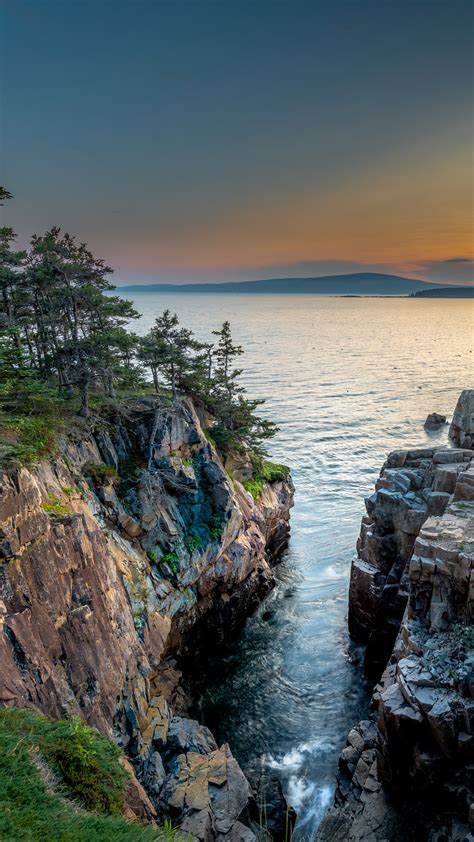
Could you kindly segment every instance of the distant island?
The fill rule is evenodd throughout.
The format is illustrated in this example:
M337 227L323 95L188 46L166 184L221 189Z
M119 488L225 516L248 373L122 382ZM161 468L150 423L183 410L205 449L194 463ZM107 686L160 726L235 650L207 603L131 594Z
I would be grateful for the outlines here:
M281 278L248 281L186 284L141 284L118 287L119 292L133 293L152 292L192 293L293 294L312 294L346 296L405 296L421 293L432 296L436 294L437 287L445 291L442 297L460 297L460 289L468 298L472 293L472 288L455 286L451 287L429 284L423 281L389 274L369 273L354 273L348 274L313 277Z
M446 287L432 288L424 290L420 290L412 294L411 297L422 298L474 298L474 287L460 286L450 286Z

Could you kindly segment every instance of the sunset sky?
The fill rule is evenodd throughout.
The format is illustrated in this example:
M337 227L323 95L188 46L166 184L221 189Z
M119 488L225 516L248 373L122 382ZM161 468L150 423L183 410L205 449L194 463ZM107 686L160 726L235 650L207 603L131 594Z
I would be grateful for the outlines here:
M158 281L222 280L359 271L386 271L439 281L466 283L473 276L472 83L472 3L468 0L290 0L161 0L16 0L2 3L3 58L2 181L16 196L4 215L26 244L29 234L57 224L76 234L116 269L115 283Z

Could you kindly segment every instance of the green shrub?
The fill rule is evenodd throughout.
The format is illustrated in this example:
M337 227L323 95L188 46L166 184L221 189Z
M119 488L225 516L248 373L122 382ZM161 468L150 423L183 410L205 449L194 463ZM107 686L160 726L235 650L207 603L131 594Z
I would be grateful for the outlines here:
M259 475L267 482L271 483L286 480L289 476L290 470L288 466L287 466L269 461L263 461L259 463Z
M150 561L154 563L156 563L158 558L158 554L156 550L152 549L148 549L146 554Z
M161 560L170 570L172 573L177 574L179 567L179 559L177 553L174 551L170 551L163 554Z
M263 488L263 481L257 480L252 479L244 482L243 484L246 491L249 492L256 501L260 498Z
M79 488L76 486L73 487L69 486L61 486L61 489L66 496L69 497L76 493L81 493Z
M201 536L196 533L187 533L184 538L184 543L189 552L191 553L195 550L201 547L203 543Z
M118 475L116 470L112 467L103 463L98 464L89 462L84 467L84 471L92 480L97 487L103 487L110 480L117 479Z
M253 497L257 501L261 496L265 483L273 483L278 481L282 481L288 478L290 472L287 466L254 458L252 461L253 471L252 478L243 483L244 487Z
M218 540L221 536L223 532L223 520L221 516L217 514L213 514L209 522L209 532L211 540Z

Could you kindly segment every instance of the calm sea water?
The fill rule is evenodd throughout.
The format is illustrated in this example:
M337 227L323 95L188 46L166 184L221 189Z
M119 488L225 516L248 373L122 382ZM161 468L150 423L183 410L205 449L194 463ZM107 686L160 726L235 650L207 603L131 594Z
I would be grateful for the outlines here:
M146 331L157 314L168 307L203 340L226 319L230 320L235 340L245 347L243 379L250 395L267 400L262 413L278 423L281 429L269 448L273 459L290 465L296 488L290 548L278 572L278 585L246 624L242 636L213 663L200 706L201 719L211 726L219 740L228 742L244 768L259 764L280 774L288 799L299 812L298 835L310 838L332 798L338 755L350 726L366 713L367 693L360 676L357 654L351 651L346 628L348 577L366 494L370 492L387 453L397 447L446 441L446 429L430 436L423 429L423 422L431 410L451 415L460 390L473 384L474 309L472 301L441 300L339 298L308 296L172 295L136 294L135 307L144 314L136 330Z

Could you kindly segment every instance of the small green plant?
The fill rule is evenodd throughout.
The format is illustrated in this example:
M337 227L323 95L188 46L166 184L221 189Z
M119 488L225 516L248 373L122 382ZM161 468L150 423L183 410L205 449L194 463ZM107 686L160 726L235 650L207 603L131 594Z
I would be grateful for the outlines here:
M152 549L148 549L146 555L147 553L147 556L151 562L156 563L158 558L158 554L156 550Z
M203 430L205 438L212 444L214 445L216 444L216 440L214 437L213 432L213 428L207 428Z
M182 461L183 465L190 467L194 467L193 466L194 463L192 458L184 458Z
M174 551L170 551L163 554L161 560L169 569L173 574L177 574L178 570L179 559L177 553Z
M43 502L42 505L43 510L52 518L62 518L70 516L73 512L67 506L62 503L62 501L50 493L48 494L49 502Z
M187 533L184 538L184 543L189 552L191 553L195 550L200 548L202 545L202 538L198 534L194 533Z
M248 480L243 483L245 490L251 494L253 498L257 501L260 497L263 489L263 482L255 480Z
M84 467L84 471L92 480L97 487L102 487L110 481L116 480L118 477L117 471L112 467L103 463L98 464L89 462Z
M257 502L260 497L266 483L272 484L279 481L283 481L287 479L290 472L288 467L284 465L268 461L264 461L258 458L252 458L253 473L251 479L243 483L244 487L252 496Z
M223 530L223 521L222 517L218 514L213 514L209 522L209 532L211 540L217 540L221 537Z
M79 489L75 486L61 486L61 489L66 496L69 497L76 493L80 493Z
M464 643L467 649L470 650L474 649L474 628L466 628L464 635Z

